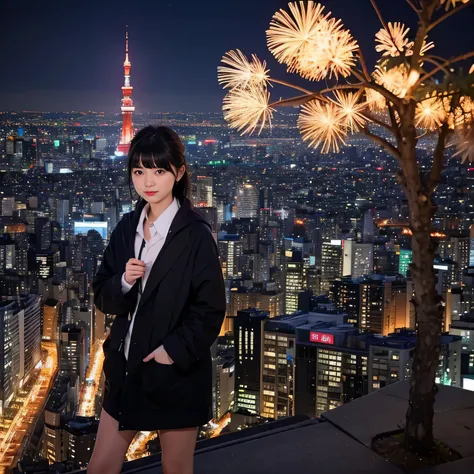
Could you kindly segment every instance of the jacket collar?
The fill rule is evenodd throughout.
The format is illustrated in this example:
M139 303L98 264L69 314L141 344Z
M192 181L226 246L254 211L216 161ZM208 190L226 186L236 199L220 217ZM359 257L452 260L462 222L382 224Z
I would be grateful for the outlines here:
M169 228L168 233L165 237L165 241L164 246L177 234L191 223L199 221L205 223L210 228L211 228L210 224L196 211L190 199L185 198L180 201L180 206ZM129 215L130 222L129 233L130 231L128 250L129 258L134 257L134 247L136 231L143 209L148 202L141 198L137 203L135 208Z

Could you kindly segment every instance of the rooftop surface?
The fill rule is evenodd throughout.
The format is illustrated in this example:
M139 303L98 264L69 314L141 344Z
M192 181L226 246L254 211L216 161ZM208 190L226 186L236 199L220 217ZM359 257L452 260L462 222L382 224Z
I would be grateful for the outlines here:
M363 397L324 414L320 419L311 419L304 417L294 417L197 443L195 461L195 474L270 474L290 472L301 474L401 474L402 470L388 463L369 448L373 437L378 434L396 430L403 424L408 403L409 382L400 382ZM460 453L464 459L418 472L425 474L470 474L474 465L474 392L451 387L439 386L435 407L435 437ZM123 473L161 474L161 455L154 455L124 464Z

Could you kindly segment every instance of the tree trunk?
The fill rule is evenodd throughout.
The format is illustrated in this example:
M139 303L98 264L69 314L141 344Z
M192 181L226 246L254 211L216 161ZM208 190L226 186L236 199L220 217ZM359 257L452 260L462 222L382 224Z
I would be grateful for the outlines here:
M409 204L411 212L412 244L413 257L412 268L412 275L415 293L414 301L417 329L417 341L413 360L408 411L406 415L405 438L405 445L409 450L422 454L429 454L433 447L433 430L434 402L437 389L435 384L436 372L439 364L440 344L443 310L441 299L436 290L436 277L433 267L436 245L431 236L431 221L434 210L431 199L426 200L422 193L415 197L412 193L409 198Z
M408 201L410 212L410 225L412 233L412 277L414 285L414 302L416 318L417 340L413 358L408 410L406 416L405 434L404 439L406 449L421 454L429 454L434 445L433 434L434 400L437 389L435 382L436 374L439 363L441 327L443 312L441 299L436 290L436 276L433 268L436 245L431 235L432 227L432 218L436 209L432 200L432 193L420 172L416 155L416 132L414 121L416 103L413 100L403 104L400 109L400 133L397 140L401 156L402 173L401 184Z

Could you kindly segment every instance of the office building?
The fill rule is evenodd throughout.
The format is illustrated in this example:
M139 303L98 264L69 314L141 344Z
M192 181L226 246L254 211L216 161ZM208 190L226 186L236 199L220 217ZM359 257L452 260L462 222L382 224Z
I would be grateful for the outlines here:
M323 291L329 291L332 282L337 278L342 276L343 264L343 255L342 240L332 240L329 242L322 242L321 263L321 285Z
M60 350L60 361L59 368L62 373L67 373L76 375L81 382L85 381L86 350L86 342L85 338L86 332L84 327L79 327L74 324L64 324L61 329Z
M254 310L248 310L238 311L236 318L234 320L234 332L236 357L235 360L235 407L248 410L250 413L259 414L261 410L260 402L261 384L260 372L261 368L261 354L263 325L263 321L268 318L268 314L262 311Z
M213 178L208 176L196 176L196 199L194 203L196 207L213 207Z
M5 416L5 410L10 404L20 388L26 383L32 374L36 365L41 361L41 298L36 295L29 295L12 301L0 300L0 352L2 359L0 369L0 416Z
M351 276L355 278L373 273L374 269L374 251L372 243L358 243L352 240L343 240L343 272L342 276Z
M218 239L219 254L221 258L222 270L224 279L232 277L241 277L239 259L243 252L242 247L243 245L239 235L235 234L219 234Z
M259 202L259 194L257 189L254 185L248 184L243 184L238 187L237 201L238 213L238 218L256 218Z

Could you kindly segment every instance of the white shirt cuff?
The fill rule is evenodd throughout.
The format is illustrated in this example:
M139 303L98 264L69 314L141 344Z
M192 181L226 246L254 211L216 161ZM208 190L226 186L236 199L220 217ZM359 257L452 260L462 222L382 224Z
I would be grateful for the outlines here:
M129 284L128 284L125 279L125 271L122 276L121 282L122 288L122 293L125 294L134 286Z

